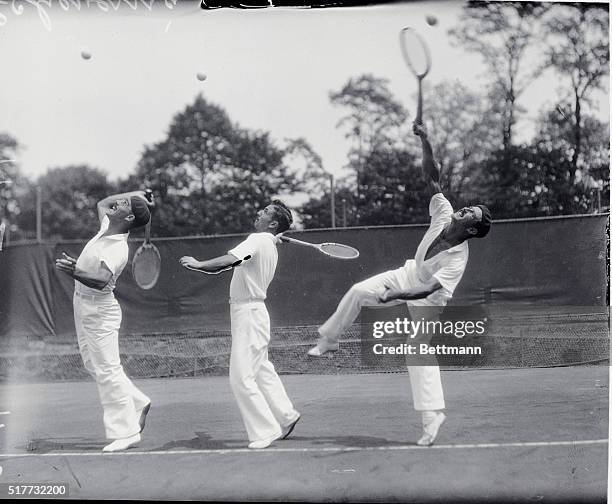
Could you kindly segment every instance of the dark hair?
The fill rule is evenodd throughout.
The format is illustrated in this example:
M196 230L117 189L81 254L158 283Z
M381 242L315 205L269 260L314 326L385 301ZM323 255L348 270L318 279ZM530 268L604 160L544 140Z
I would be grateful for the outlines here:
M482 205L476 205L476 207L481 209L482 213L482 217L480 222L476 223L474 226L477 231L475 237L480 238L485 237L488 233L491 227L491 212L486 206Z
M275 206L275 218L278 222L277 233L281 233L289 229L293 222L293 217L291 212L287 206L283 202L279 200L272 200L271 205Z
M145 225L149 222L150 218L150 211L146 202L144 199L138 196L133 196L130 198L132 213L135 217L132 222L131 229L134 229Z

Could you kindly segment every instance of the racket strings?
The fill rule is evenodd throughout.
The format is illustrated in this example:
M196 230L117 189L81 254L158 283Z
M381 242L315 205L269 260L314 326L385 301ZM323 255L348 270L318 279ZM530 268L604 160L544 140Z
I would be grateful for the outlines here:
M400 42L403 56L407 64L417 76L424 76L429 71L430 63L429 54L424 42L421 38L415 31L406 29L401 32Z
M132 272L136 283L142 288L150 288L155 285L159 276L161 268L161 259L154 249L144 249L134 258Z
M321 250L329 255L339 258L351 259L359 256L359 252L352 247L346 245L331 243L325 243L320 246Z

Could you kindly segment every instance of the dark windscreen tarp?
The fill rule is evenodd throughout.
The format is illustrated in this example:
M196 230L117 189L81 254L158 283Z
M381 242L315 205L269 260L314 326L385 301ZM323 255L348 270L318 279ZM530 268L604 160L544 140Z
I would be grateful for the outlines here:
M607 278L607 215L496 222L486 240L470 240L470 257L467 269L453 299L453 305L497 304L520 307L591 306L606 306ZM320 324L332 313L343 294L352 284L380 272L401 266L406 259L413 257L427 226L404 226L328 230L293 233L295 237L312 242L341 242L358 248L362 254L356 261L339 261L319 254L314 250L289 244L280 245L277 273L268 291L268 305L273 327ZM231 273L210 276L185 270L177 262L182 255L189 255L202 259L224 254L245 236L220 237L169 239L154 241L162 256L162 272L157 285L150 291L140 290L133 281L129 263L119 280L115 292L123 310L122 333L178 332L203 329L229 329L228 295ZM85 242L6 247L0 254L0 336L67 339L74 335L72 304L73 280L54 270L53 260L64 251L77 256ZM130 261L140 242L130 240Z

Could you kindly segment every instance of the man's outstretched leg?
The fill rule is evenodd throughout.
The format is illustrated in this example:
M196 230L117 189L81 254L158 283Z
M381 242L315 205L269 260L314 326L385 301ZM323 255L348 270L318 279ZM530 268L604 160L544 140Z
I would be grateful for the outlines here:
M318 341L316 346L309 350L308 355L319 357L329 351L336 351L339 347L338 339L357 319L363 306L383 306L379 299L386 286L393 286L399 290L406 281L406 273L403 267L376 275L352 286L342 299L333 315L317 330L321 336ZM405 303L405 301L385 302L384 306L390 306Z

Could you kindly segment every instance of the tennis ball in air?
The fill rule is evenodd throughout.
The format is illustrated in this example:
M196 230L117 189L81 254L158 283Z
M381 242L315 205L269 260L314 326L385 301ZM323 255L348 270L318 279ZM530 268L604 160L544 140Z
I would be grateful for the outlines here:
M206 74L202 72L198 72L196 75L197 79L200 81L205 81L207 79L207 75Z
M90 52L86 50L82 50L84 51L81 51L81 57L85 60L89 60L92 56Z
M426 17L426 21L429 26L433 26L437 25L438 21L436 16L432 15L427 15Z

